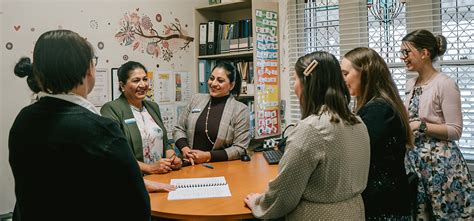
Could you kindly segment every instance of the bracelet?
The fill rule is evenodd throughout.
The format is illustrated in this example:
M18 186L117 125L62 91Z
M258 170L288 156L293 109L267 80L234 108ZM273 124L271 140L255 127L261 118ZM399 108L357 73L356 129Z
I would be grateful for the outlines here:
M426 133L427 129L427 125L425 121L420 121L420 124L418 130L420 133Z

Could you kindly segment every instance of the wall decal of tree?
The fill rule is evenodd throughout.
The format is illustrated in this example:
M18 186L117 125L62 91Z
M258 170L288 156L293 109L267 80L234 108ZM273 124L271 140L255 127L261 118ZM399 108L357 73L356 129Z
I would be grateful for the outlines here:
M154 17L158 24L156 26L150 17L146 15L139 16L137 12L125 13L118 23L120 27L117 33L116 32L115 37L119 42L121 46L132 47L133 51L138 50L144 53L146 53L158 59L162 59L165 61L170 62L176 52L181 51L187 51L190 43L194 41L194 37L189 36L186 29L188 25L182 26L179 18L174 18L173 21L166 24L162 24L163 18L161 14L156 14ZM139 11L138 7L135 11Z

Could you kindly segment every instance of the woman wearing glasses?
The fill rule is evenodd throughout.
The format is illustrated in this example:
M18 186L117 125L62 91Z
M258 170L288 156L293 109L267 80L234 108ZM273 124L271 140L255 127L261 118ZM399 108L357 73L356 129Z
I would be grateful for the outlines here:
M420 180L418 187L417 204L418 208L417 220L448 219L471 219L473 199L471 174L456 142L461 137L463 124L462 120L460 91L455 81L433 67L433 62L446 51L446 40L442 35L435 36L427 30L417 30L408 34L402 39L401 58L405 63L407 70L417 72L418 76L407 81L405 105L409 113L410 126L415 136L415 148L407 152L406 165L407 172L414 172L419 176Z
M167 132L163 124L158 104L154 102L145 100L149 87L149 82L146 69L140 62L130 61L121 66L118 71L118 76L120 87L119 89L122 93L118 99L107 103L101 108L101 114L118 122L130 145L142 172L146 174L167 173L174 169L179 169L182 163L181 159L175 155L174 150L170 148L167 136Z

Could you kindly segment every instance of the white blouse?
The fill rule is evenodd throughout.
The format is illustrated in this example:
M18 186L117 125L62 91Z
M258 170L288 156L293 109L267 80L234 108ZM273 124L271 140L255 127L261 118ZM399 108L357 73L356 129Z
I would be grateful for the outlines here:
M159 126L153 119L144 106L141 110L131 105L131 109L137 124L142 139L143 155L144 163L150 164L155 162L159 160L164 156L162 156L163 150L163 130Z

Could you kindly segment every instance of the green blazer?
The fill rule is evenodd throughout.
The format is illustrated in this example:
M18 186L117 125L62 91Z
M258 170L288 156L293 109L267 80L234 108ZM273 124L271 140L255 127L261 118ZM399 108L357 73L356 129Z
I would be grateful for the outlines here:
M135 119L131 109L130 105L124 95L122 94L119 98L113 101L108 102L102 106L100 111L103 116L110 118L114 120L119 123L120 127L124 134L137 160L143 162L143 152L142 139L137 125L135 121L131 121L127 119ZM144 106L157 124L163 131L163 145L164 149L163 155L165 155L167 149L171 149L168 141L166 128L164 126L161 116L159 107L157 103L150 101L144 100L143 103Z

